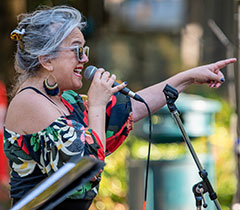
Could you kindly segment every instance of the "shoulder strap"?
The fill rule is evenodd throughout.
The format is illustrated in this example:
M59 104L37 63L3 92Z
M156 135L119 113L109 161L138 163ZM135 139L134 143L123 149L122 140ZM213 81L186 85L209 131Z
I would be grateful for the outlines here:
M17 93L19 93L27 89L31 89L35 91L37 93L45 97L46 98L52 103L57 106L57 104L47 96L40 91L34 87L30 86L26 87L22 89Z

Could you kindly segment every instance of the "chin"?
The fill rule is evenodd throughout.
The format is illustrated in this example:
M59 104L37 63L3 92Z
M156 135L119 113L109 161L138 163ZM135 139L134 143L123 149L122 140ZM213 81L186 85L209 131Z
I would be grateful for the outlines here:
M74 84L70 86L66 86L62 89L65 90L79 90L82 86L82 84Z
M77 90L81 89L83 84L82 83L80 84L75 84L72 89L73 90Z

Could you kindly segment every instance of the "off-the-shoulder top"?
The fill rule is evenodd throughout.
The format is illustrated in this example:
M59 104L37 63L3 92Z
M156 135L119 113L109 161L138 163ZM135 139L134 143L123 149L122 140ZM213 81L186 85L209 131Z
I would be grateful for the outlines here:
M132 110L130 100L127 96L117 93L113 95L111 101L107 104L106 115L106 150L104 154L103 146L98 136L93 130L88 127L88 104L86 96L81 96L72 90L64 91L61 97L63 103L70 111L70 115L60 116L47 127L40 131L32 134L22 135L4 128L4 151L9 160L9 164L11 169L11 178L10 182L11 188L10 193L12 198L18 199L23 197L26 193L45 178L53 173L72 157L76 155L86 156L90 156L98 159L104 161L106 155L110 154L120 146L126 138L132 128L133 121L132 118ZM92 199L96 196L101 176L101 171L98 176L94 177L90 182L81 187L70 197L74 199Z

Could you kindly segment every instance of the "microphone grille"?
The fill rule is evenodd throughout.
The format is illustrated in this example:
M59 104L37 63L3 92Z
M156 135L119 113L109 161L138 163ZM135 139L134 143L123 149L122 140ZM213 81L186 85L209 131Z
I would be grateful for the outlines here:
M97 68L96 67L91 65L92 66L88 66L84 71L84 75L85 79L92 81L91 80L93 79L94 75L97 70Z

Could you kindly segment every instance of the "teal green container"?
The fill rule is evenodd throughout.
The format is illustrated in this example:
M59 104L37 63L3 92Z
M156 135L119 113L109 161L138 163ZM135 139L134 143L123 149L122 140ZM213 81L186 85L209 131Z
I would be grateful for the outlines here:
M147 202L146 210L195 210L196 208L194 195L192 191L193 186L202 180L199 175L198 169L189 151L188 151L186 156L172 160L157 160L151 161L149 172ZM197 137L206 137L214 133L215 113L219 111L221 107L220 103L214 100L207 99L199 96L181 93L178 99L175 103L181 114L180 116L187 134L191 140ZM151 116L153 125L152 134L152 143L169 143L182 142L183 140L180 130L168 109L166 106ZM144 198L144 191L146 162L142 160L129 160L129 204L130 210L142 209ZM215 164L214 160L210 154L197 155L202 165L208 173L208 177L214 189L215 181ZM135 124L133 134L146 140L148 140L149 130L149 122L147 118ZM208 192L204 195L208 205L207 210L214 210L215 208L214 202L209 199Z
M190 155L182 158L171 160L163 160L151 161L150 168L148 183L147 210L192 210L196 209L195 202L195 198L192 189L193 185L194 185L202 180L198 173L198 168ZM130 210L141 209L143 204L144 194L145 172L145 161L141 160L131 160L129 163L129 204ZM215 166L215 163L211 155L199 155L199 158L203 166L208 172L208 177L214 189ZM205 197L208 206L207 210L214 210L215 208L214 202L209 199L209 196L206 192Z
M208 136L214 133L215 113L219 111L221 107L221 105L218 101L204 98L200 96L181 93L175 104L180 112L181 113L180 117L181 117L184 127L189 137L192 138L200 137L204 136ZM152 115L152 143L163 143L182 142L183 140L182 135L171 114L166 106L165 106L157 112ZM148 117L136 123L133 132L135 136L148 140L149 128L149 122Z

